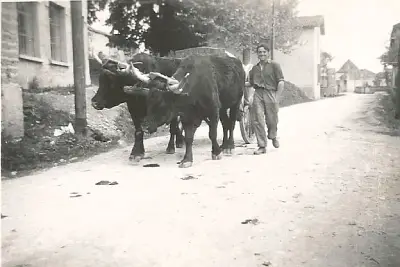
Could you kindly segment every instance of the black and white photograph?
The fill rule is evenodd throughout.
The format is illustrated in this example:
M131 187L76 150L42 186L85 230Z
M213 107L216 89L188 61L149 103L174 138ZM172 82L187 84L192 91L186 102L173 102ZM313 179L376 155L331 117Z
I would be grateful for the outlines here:
M79 0L37 1L1 0L1 267L400 267L400 0Z

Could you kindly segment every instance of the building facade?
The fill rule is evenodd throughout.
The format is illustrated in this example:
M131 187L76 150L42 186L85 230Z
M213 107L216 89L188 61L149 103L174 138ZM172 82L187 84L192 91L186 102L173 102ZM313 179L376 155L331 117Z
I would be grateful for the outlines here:
M2 62L2 131L6 134L13 136L23 136L22 96L21 89L72 86L74 82L73 69L73 51L70 1L32 1L30 2L2 2L2 46L1 50ZM88 53L85 53L86 65L86 85L90 84ZM87 13L86 1L82 1L83 14ZM88 38L86 29L85 44L85 51L88 51Z

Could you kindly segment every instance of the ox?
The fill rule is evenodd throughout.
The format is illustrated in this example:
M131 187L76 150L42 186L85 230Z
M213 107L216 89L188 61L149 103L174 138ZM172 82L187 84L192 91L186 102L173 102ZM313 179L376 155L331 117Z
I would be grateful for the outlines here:
M234 147L234 133L235 123L239 116L238 110L242 99L245 82L245 73L241 61L235 57L227 56L217 56L213 55L205 56L194 55L184 58L172 78L153 72L148 75L144 74L132 65L130 66L133 76L147 84L148 90L147 106L148 110L147 114L149 119L148 131L153 132L162 123L166 123L179 114L185 133L186 152L179 166L183 168L192 166L193 160L192 145L195 132L204 119L209 125L209 135L212 145L212 160L220 159L222 150L229 155ZM220 119L223 127L223 142L220 147L217 142L217 128Z
M144 157L145 151L143 141L143 129L144 121L147 111L146 95L138 93L132 94L128 94L124 92L124 87L129 86L137 86L138 80L125 72L120 72L117 76L116 72L117 68L116 64L112 62L105 64L99 78L99 88L91 101L93 107L97 110L101 110L105 108L110 109L122 103L126 102L130 114L135 128L135 141L129 159L139 161ZM179 59L162 58L153 56L143 53L138 53L128 62L138 67L141 72L148 73L152 71L167 75L172 75L176 70L181 60ZM183 146L183 136L178 126L178 121L176 116L170 120L170 139L165 153L171 154L175 153L175 137L176 139L176 147L179 148ZM156 126L162 126L160 124Z

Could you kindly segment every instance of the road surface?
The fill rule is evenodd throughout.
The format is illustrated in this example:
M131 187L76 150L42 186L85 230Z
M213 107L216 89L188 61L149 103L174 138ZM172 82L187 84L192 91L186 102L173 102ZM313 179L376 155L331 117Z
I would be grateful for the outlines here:
M59 267L104 266L238 267L257 266L290 267L300 266L313 267L400 266L400 137L391 135L377 120L372 112L379 95L348 95L289 107L281 109L279 129L281 148L275 149L269 144L267 155L253 156L254 145L244 146L237 127L236 155L216 161L211 160L211 148L206 127L199 129L195 138L193 168L179 169L176 163L183 155L184 150L179 148L175 155L164 155L168 137L160 137L145 141L149 159L136 166L127 162L131 146L118 149L84 161L54 168L42 173L2 182L2 214L8 216L2 219L2 267ZM101 180L116 181L117 185L94 185ZM159 168L143 168L143 163L159 163Z

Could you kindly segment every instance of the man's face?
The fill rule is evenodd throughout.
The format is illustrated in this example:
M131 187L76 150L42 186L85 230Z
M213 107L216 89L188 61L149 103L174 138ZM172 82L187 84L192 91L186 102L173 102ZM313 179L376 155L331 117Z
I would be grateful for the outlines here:
M263 47L259 47L257 51L258 56L259 60L263 62L266 61L267 61L267 60L269 56L269 54L268 50L267 50Z

